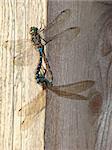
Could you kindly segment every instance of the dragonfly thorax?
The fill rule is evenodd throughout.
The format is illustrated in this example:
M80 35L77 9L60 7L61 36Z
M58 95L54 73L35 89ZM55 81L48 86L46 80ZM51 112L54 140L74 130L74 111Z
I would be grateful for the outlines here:
M41 38L39 34L35 34L31 35L31 40L35 46L40 47L41 45Z

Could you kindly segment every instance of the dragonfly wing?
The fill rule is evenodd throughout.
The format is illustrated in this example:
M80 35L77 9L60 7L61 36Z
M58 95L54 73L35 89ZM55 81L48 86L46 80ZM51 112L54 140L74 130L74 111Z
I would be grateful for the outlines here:
M66 20L68 20L66 19L70 16L71 12L70 9L66 9L62 11L56 18L43 29L39 32L44 32L45 30L45 33L48 29L52 29L50 28L57 26L55 25L59 25L59 24L64 22Z
M33 63L38 63L39 59L39 54L32 46L28 46L30 47L27 47L19 52L17 52L19 53L15 55L14 60L14 64L17 66L27 66L35 64Z
M39 114L31 114L33 115L29 115L25 117L25 119L21 122L20 126L22 130L28 129L34 122L36 118L37 119L39 116ZM42 108L42 110L43 110L43 109Z
M19 110L18 115L22 116L20 115L24 116L25 115L26 116L31 115L36 113L36 114L40 113L43 109L44 107L45 109L45 98L44 100L45 95L44 92L41 92L37 97L33 99L33 101L29 103L24 106Z
M61 39L61 41L65 41L68 42L72 41L76 36L77 38L78 33L79 35L80 29L79 27L71 27L69 28L68 28L60 33L55 35L52 37L47 38L46 36L46 43L48 43L55 39Z
M62 95L69 95L67 96L75 95L73 96L78 95L76 94L84 91L90 88L94 85L95 81L91 80L84 80L86 81L82 81L70 84L66 85L56 86L50 86L52 87L49 86L48 88L58 95L62 96L60 95L64 96ZM78 99L78 96L77 97Z
M14 64L18 66L23 66L32 65L32 64L34 60L32 58L33 56L37 56L38 54L34 49L34 47L33 47L30 39L22 39L20 40L12 40L8 41L8 40L4 42L3 47L7 48L8 47L13 44L14 44L15 51ZM32 54L35 53L34 55Z
M87 100L88 98L82 95L77 94L64 91L58 90L54 91L56 90L52 88L52 91L58 95L59 96L70 99L83 100Z
M35 117L35 115L28 115L30 116L26 116L24 120L22 122L20 126L22 130L24 130L28 128L33 124Z
M18 40L7 40L3 42L2 46L5 48L6 48L12 45L13 43L14 45L15 48L21 50L19 49L24 49L26 46L27 45L30 43L31 43L31 39L20 39Z

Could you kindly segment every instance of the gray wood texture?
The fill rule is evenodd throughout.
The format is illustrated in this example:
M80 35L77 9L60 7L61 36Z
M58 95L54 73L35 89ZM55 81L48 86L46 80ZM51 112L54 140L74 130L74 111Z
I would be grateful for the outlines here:
M67 46L66 41L62 41L58 40L53 42L48 45L47 50L48 54L48 58L50 62L54 77L54 84L58 85L71 83L82 80L89 79L95 80L95 85L89 93L89 95L93 94L89 99L89 101L72 101L59 97L48 90L47 101L46 117L45 126L45 150L108 150L112 150L111 140L112 142L112 134L111 128L112 124L111 120L112 103L111 99L112 87L111 65L112 61L111 53L112 49L112 41L111 43L112 35L112 10L111 5L105 5L105 3L85 1L48 1L48 23L60 12L65 9L69 7L72 11L72 15L62 26L58 26L52 33L57 33L62 30L68 27L73 26L79 26L81 31L79 36L68 44ZM95 94L98 92L100 94Z

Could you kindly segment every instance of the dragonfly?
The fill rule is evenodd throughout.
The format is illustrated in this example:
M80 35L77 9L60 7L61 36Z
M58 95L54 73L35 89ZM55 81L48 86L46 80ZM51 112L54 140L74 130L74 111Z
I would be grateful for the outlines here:
M54 85L50 86L52 85L47 85L46 88L47 89L53 92L58 96L63 97L67 100L88 100L88 96L85 96L81 94L78 93L80 93L90 89L95 83L95 81L91 80L84 80L82 81L81 81L65 85L58 85L60 86L56 85L56 86ZM25 105L20 109L19 108L18 115L21 116L25 116L25 118L22 122L21 125L21 129L24 130L29 128L33 123L37 115L38 117L40 113L44 109L46 105L45 98L45 89L43 90L29 103Z
M43 89L32 101L21 108L18 112L18 114L24 116L25 114L25 118L24 120L21 124L21 128L24 129L30 127L33 122L35 118L39 115L41 111L45 108L44 91L48 89L55 93L57 95L63 97L67 99L78 100L88 100L88 97L78 94L80 93L84 91L85 91L93 86L95 82L92 80L87 80L69 84L65 85L59 85L57 86L53 85L53 74L50 67L47 57L44 50L45 46L46 45L54 40L58 39L63 40L65 36L66 38L67 36L67 42L65 43L68 43L74 39L80 33L80 29L78 26L72 27L70 27L62 31L58 34L56 34L52 36L43 38L42 34L49 32L50 29L52 29L60 24L61 24L68 19L71 13L70 9L66 9L61 12L56 18L43 29L39 29L36 27L32 27L31 26L30 31L31 39L21 40L14 41L18 44L15 44L15 48L20 51L16 52L20 54L15 55L14 60L14 64L17 66L23 66L32 65L32 55L31 50L34 48L39 54L39 59L38 64L36 69L35 78L37 82L38 83L42 85ZM7 47L9 42L8 39L5 43L5 47ZM27 62L25 58L27 55ZM45 67L44 65L43 61L44 63L45 61Z

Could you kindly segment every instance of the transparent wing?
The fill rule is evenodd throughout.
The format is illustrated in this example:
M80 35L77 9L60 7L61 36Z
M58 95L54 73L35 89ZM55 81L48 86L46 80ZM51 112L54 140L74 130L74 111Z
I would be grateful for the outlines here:
M18 115L21 116L22 115L23 116L27 116L33 114L37 113L35 114L37 114L42 111L43 108L45 108L45 98L44 100L45 96L44 92L40 92L38 96L32 100L33 101L29 103L24 106L18 111Z
M35 117L34 113L33 115L26 116L24 120L23 121L20 126L22 130L24 130L28 128L33 124Z
M39 63L39 53L32 47L27 48L23 49L20 53L15 55L14 60L14 64L17 66L27 66L32 65L36 63Z
M84 80L86 81L82 81L66 85L59 86L55 86L49 87L48 88L58 95L62 97L68 98L71 99L83 100L87 100L88 98L82 95L77 94L75 93L79 93L82 92L90 88L94 85L95 82L92 80ZM46 104L45 103L44 95L43 90L42 93L41 91L37 97L33 99L33 101L28 104L27 104L20 109L18 113L19 116L24 116L25 114L25 118L24 120L21 124L21 128L22 130L26 129L31 126L34 120L36 115L44 109Z
M64 22L66 20L68 20L66 19L70 16L71 12L70 9L66 9L62 11L56 18L43 29L39 32L44 32L45 30L45 32L49 29L53 27L55 28L57 24L58 26L59 24Z
M9 46L12 46L10 45L14 44L14 46L17 51L21 49L25 49L28 45L29 46L30 43L31 45L31 39L21 39L17 40L7 40L3 42L2 46L6 48Z
M35 61L39 60L39 55L32 44L30 40L31 39L22 39L20 40L15 40L5 41L3 45L6 49L8 47L12 44L14 44L15 51L14 64L17 66L23 66L32 65Z
M70 99L73 100L71 99L80 100L87 100L88 98L82 95L76 94L74 94L76 93L72 94L68 92L62 91L55 91L53 88L53 92L57 94L59 96Z
M20 125L21 129L24 130L29 128L34 122L37 117L39 117L39 114L32 114L30 115L25 117L25 118ZM43 110L42 108L41 112Z
M61 41L66 41L66 43L68 43L74 39L76 36L77 38L77 36L80 32L80 28L78 27L69 27L71 28L67 28L67 29L63 31L58 34L57 34L52 37L48 37L50 38L46 37L45 41L46 39L46 44L50 42L55 39L61 39Z
M85 80L87 81L82 81L66 85L58 86L51 86L51 87L49 86L48 88L58 95L62 97L68 98L71 99L83 100L87 100L88 98L82 95L76 94L82 92L90 88L94 85L95 82L91 80ZM45 102L44 97L45 96L43 92L40 92L40 93L37 97L33 99L33 101L29 103L24 106L19 110L18 115L22 116L26 115L24 116L28 116L36 113L37 114L42 111L42 110L45 106Z
M51 87L49 86L48 88L58 95L63 97L73 99L84 100L88 99L86 97L81 95L77 94L78 93L85 91L90 88L94 85L95 81L91 80L84 80L86 81L82 81L66 85L56 86L51 86Z
M45 92L41 91L43 92L40 92L38 96L32 100L33 101L29 103L24 106L18 111L18 115L21 116L25 116L25 118L22 122L21 124L21 128L22 130L26 129L32 125L36 116L45 108L45 101L44 96L45 98Z

